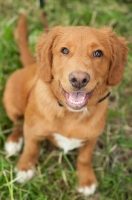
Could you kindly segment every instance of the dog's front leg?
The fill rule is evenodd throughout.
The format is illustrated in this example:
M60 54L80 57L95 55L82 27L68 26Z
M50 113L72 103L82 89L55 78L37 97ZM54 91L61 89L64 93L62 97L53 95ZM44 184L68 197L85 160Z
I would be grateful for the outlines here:
M78 192L82 193L87 196L93 194L95 191L97 184L97 180L92 167L91 164L93 150L97 140L97 138L95 139L89 140L85 146L84 146L79 149L79 153L77 161L77 175L79 179L78 190Z
M30 127L30 130L27 126L25 129L24 127L24 147L22 155L21 155L19 160L17 164L17 181L20 183L22 183L30 179L34 176L34 168L37 162L39 151L39 144L40 138L35 136L32 131L34 130Z

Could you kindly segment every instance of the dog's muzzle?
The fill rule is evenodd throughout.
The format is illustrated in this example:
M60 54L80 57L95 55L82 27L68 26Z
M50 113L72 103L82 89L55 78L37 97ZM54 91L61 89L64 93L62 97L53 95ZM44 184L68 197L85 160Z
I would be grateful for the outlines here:
M92 95L94 91L94 89L91 91L87 93L83 91L78 91L69 93L67 92L62 88L62 92L66 100L67 105L73 109L75 110L79 110L86 106L88 102L88 100Z

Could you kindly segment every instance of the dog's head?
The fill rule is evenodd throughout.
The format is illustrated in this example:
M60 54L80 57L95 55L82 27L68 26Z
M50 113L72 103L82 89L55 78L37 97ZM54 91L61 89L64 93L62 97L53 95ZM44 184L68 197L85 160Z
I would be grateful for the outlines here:
M51 85L52 90L56 97L58 102L59 102L66 107L73 110L81 110L87 105L95 104L102 98L106 95L109 86L114 86L118 84L122 79L124 68L126 62L128 50L127 46L127 41L123 38L119 37L110 29L106 27L102 29L96 29L88 27L55 27L46 35L42 35L39 41L37 46L38 64L39 65L38 74L39 78L45 82Z

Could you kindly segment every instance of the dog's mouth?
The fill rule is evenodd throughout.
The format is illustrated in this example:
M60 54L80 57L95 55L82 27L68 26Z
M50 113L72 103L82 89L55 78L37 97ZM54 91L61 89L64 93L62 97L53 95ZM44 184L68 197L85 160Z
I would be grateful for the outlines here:
M66 100L67 105L73 109L76 110L80 110L87 105L89 99L92 95L95 89L95 88L91 91L87 93L87 92L82 91L78 91L69 93L65 91L63 87L62 88L62 92Z

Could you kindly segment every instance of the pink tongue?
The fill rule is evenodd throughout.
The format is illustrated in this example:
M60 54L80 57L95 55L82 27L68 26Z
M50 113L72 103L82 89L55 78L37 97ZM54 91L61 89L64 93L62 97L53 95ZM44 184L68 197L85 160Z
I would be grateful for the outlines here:
M86 93L84 92L72 92L74 93L69 93L69 99L76 102L84 101L85 97L86 97Z

